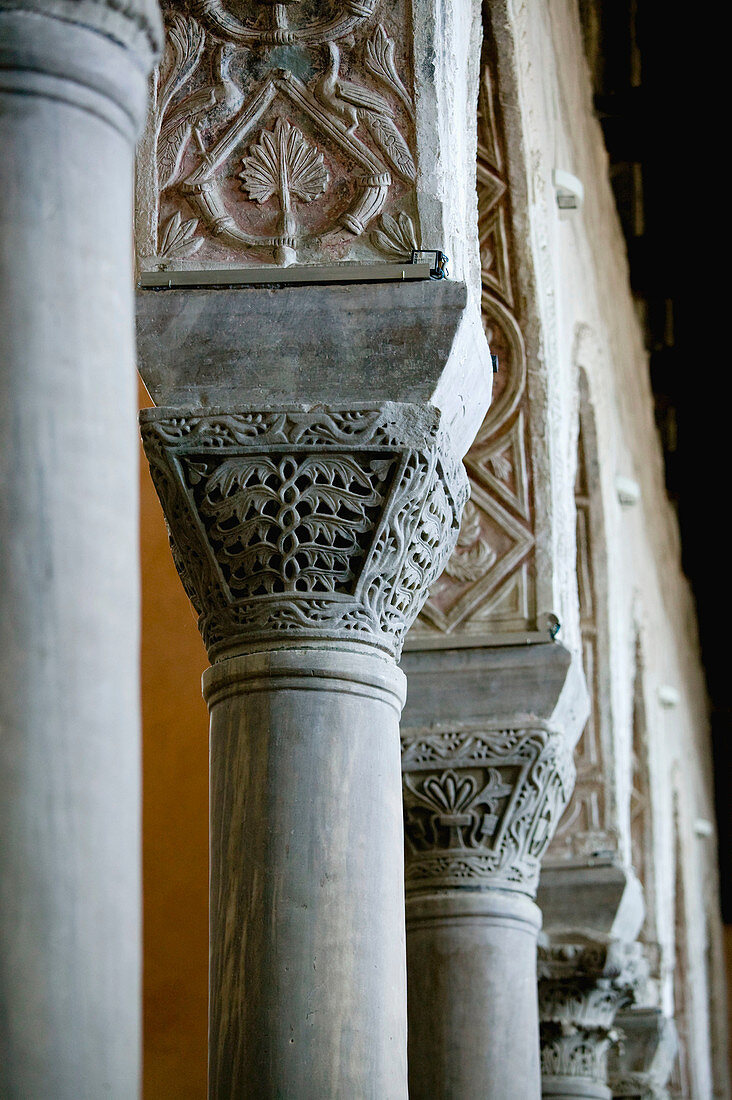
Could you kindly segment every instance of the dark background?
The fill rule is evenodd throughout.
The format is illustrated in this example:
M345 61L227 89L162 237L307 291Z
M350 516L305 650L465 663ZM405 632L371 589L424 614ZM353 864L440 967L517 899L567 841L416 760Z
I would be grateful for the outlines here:
M707 679L715 769L723 921L732 924L732 817L727 787L732 773L732 671L729 660L731 534L727 520L732 423L726 330L732 308L727 289L727 210L730 200L728 80L732 59L724 56L723 33L712 8L659 3L654 0L580 0L585 45L594 85L596 112L604 131L617 205L627 242L632 289L645 330L657 425L664 453L667 492L677 511L682 539L682 562L696 598L702 654Z

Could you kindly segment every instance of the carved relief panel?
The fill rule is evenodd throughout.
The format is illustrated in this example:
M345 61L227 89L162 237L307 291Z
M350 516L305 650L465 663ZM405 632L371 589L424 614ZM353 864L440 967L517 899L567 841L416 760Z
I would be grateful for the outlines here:
M416 173L409 0L217 0L168 0L162 4L166 28L165 52L154 76L148 125L138 155L137 246L139 265L142 271L235 266L406 259L417 244Z
M429 600L409 638L416 648L428 638L434 646L442 635L458 634L479 637L537 630L534 551L534 507L530 449L526 351L516 311L507 173L494 76L495 67L489 33L486 29L479 103L477 181L482 282L482 314L488 341L500 367L494 378L492 403L479 434L465 460L471 483L471 499L465 511L458 545L441 578L433 588Z

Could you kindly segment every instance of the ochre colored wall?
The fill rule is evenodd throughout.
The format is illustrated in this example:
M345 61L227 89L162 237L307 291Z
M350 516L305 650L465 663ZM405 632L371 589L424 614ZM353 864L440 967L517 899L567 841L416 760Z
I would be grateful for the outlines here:
M199 684L207 661L193 612L172 563L165 526L146 462L141 456L141 486L143 789L144 997L144 1100L206 1100L208 906L208 719ZM141 404L151 404L142 390Z

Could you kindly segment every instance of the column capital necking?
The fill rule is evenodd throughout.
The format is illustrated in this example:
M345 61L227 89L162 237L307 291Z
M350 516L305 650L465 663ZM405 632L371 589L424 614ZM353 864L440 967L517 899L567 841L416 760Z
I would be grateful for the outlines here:
M398 658L405 635L454 546L467 493L467 476L440 427L440 413L433 407L386 402L376 407L355 409L290 408L255 410L148 409L141 413L143 444L167 520L175 563L188 596L199 614L199 625L211 659L294 642L361 642Z

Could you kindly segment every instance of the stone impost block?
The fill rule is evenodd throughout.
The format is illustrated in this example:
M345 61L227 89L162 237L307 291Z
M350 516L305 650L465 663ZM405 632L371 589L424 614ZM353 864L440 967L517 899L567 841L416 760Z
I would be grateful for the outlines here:
M642 925L645 910L641 884L631 868L623 866L617 859L607 863L543 866L537 897L543 914L545 929L553 933L571 937L573 930L586 935L632 940L637 936Z
M459 283L426 281L410 283L303 285L270 287L145 289L138 293L138 361L141 374L155 404L169 406L276 408L291 405L349 408L372 407L385 401L434 406L442 416L441 425L461 457L472 442L489 399L492 375L487 343L471 322L466 285Z
M636 1100L668 1100L666 1086L672 1071L678 1043L674 1022L659 1008L633 1007L619 1012L616 1018L617 1030L622 1040L608 1054L608 1075L613 1098L626 1098Z

